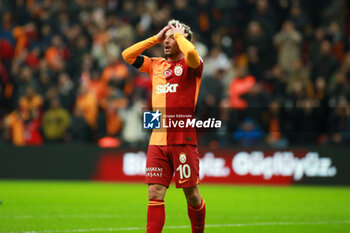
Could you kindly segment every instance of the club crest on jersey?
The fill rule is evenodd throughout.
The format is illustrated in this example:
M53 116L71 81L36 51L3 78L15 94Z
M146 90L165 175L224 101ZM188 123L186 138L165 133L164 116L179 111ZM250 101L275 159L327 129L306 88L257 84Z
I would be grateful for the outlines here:
M178 65L176 66L175 66L174 70L174 74L177 76L181 76L183 72L183 68L179 65Z
M163 74L166 78L169 78L172 74L172 70L168 69L164 71Z
M186 154L184 153L180 153L179 158L179 159L181 163L185 163L187 159L186 156Z

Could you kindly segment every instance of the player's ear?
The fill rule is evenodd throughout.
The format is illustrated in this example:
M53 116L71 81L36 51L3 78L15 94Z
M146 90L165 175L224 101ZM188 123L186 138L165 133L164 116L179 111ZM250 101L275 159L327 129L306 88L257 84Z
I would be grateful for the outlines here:
M188 33L186 33L184 35L186 39L188 37Z

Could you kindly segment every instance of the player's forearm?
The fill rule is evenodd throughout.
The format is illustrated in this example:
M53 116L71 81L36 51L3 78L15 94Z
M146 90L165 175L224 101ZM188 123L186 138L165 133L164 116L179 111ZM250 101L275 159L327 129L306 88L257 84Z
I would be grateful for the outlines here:
M158 43L159 43L158 37L156 36L154 36L147 39L137 43L131 46L123 51L122 54L123 59L128 63L132 65L135 61L138 56L145 50L149 48Z
M185 60L187 65L192 68L198 68L200 65L200 59L195 47L190 41L185 38L183 34L179 33L175 33L174 36L175 39L181 51L185 56Z

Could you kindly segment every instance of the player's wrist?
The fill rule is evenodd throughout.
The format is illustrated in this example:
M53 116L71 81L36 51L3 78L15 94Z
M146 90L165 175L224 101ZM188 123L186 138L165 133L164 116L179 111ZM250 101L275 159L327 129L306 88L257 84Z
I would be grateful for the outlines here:
M153 35L155 36L151 37L153 39L154 43L158 43L162 42L162 38L159 38L158 35Z

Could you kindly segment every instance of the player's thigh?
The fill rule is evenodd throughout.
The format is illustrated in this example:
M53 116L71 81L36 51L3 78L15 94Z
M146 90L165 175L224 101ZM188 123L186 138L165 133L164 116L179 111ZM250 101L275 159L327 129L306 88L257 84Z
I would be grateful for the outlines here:
M173 145L172 148L172 157L175 175L176 188L184 188L196 186L199 182L199 158L197 146L191 145Z
M145 182L148 184L158 184L162 185L166 187L169 187L173 174L173 168L168 152L167 146L162 146L150 145L148 148L147 158L146 163L146 173Z

